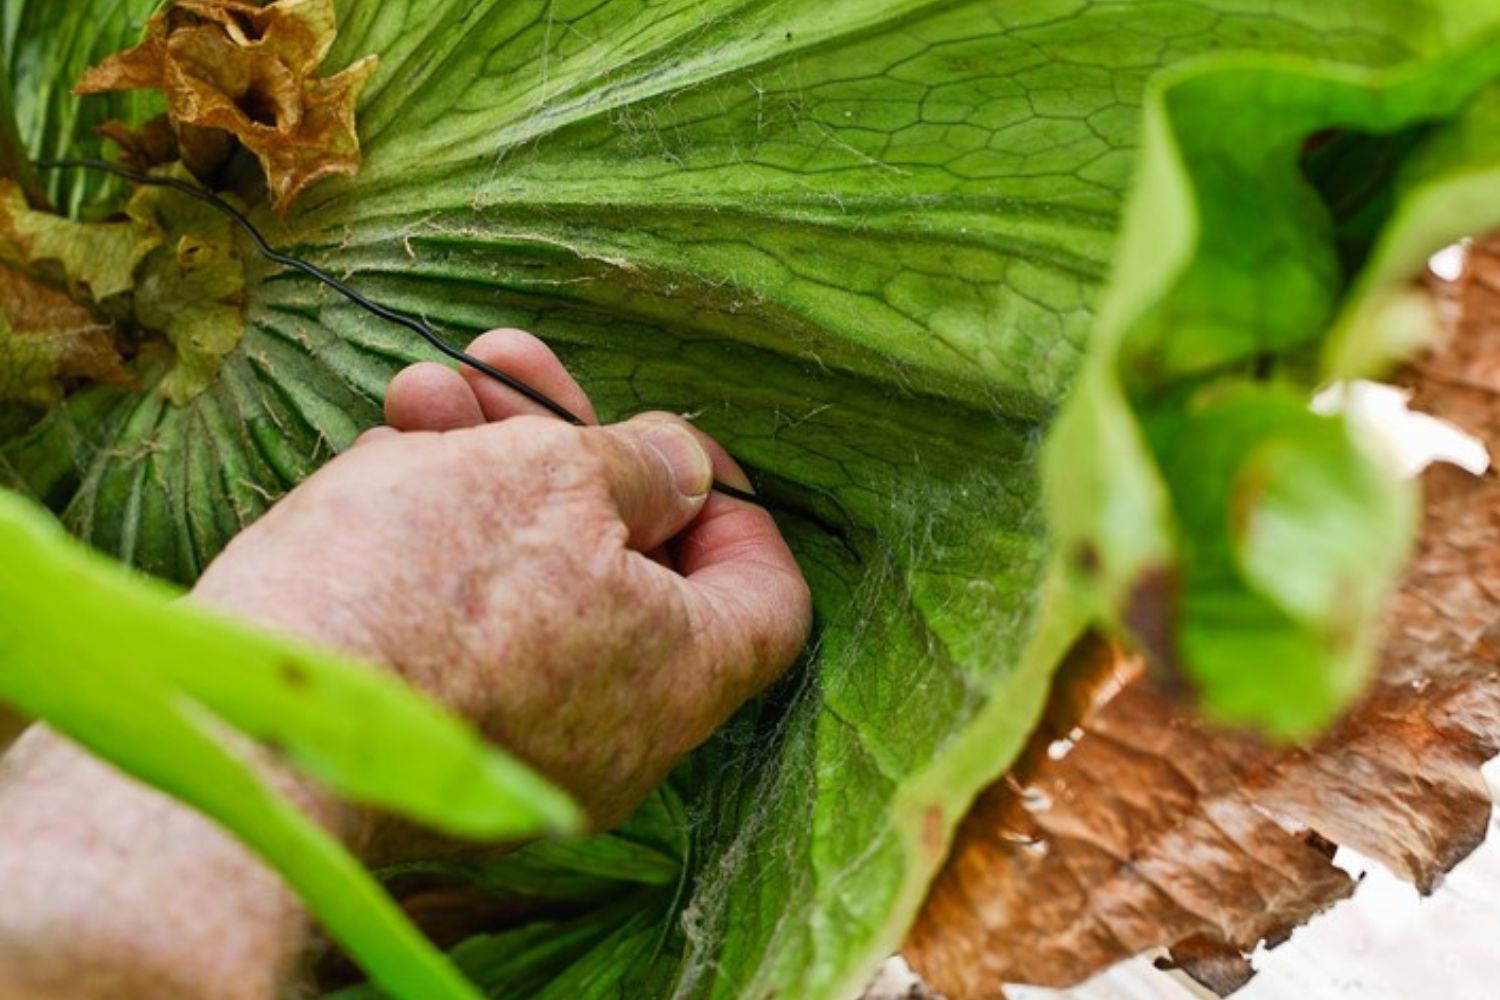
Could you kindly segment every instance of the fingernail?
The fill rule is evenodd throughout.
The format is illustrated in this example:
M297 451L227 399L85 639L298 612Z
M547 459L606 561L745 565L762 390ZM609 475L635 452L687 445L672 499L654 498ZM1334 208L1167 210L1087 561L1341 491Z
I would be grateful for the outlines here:
M720 481L730 486L751 494L756 492L753 485L747 476L738 465L731 462L719 476Z
M661 456L671 471L678 492L687 498L698 498L708 493L713 481L713 466L709 455L690 430L677 424L663 423L646 432L644 442Z

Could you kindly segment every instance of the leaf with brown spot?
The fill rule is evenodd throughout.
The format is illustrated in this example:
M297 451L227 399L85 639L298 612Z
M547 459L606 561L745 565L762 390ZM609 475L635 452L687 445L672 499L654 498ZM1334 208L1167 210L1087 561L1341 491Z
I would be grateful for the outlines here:
M317 76L336 36L333 0L281 0L264 6L232 0L181 0L150 18L144 42L107 58L85 74L75 91L81 94L137 89L159 89L167 96L169 116L184 163L202 178L218 167L230 150L222 136L232 136L260 159L276 209L284 213L303 190L325 176L357 173L361 159L353 112L360 92L377 65L375 56L363 58L332 77ZM128 149L155 145L157 137L126 138L117 128L109 135Z
M50 407L62 397L64 380L85 379L123 385L132 384L116 346L113 327L101 321L65 295L6 267L0 267L0 401Z
M1390 866L1425 891L1483 840L1492 807L1478 767L1500 748L1500 479L1440 466L1428 472L1421 546L1386 617L1386 637L1377 684L1336 730L1305 750L1275 750L1242 735L1211 730L1140 675L1120 686L1130 661L1095 639L1076 652L1060 677L1047 718L1017 768L983 793L958 831L953 852L907 942L905 955L930 982L953 999L999 996L1002 982L1068 987L1133 954L1166 945L1178 966L1222 993L1238 988L1252 972L1245 958L1258 942L1278 943L1297 926L1353 891L1351 879L1330 863L1334 845L1343 843ZM1407 370L1402 380L1415 391L1414 405L1482 436L1494 455L1500 447L1500 241L1478 251L1469 272L1453 291L1460 323L1433 356Z

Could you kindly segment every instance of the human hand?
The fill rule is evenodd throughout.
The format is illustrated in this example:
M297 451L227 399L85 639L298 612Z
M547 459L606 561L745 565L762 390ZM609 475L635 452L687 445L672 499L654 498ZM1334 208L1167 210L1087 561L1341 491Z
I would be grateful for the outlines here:
M454 709L578 797L598 826L612 826L660 782L674 761L795 658L811 619L807 588L767 511L708 491L710 477L747 487L741 472L718 447L674 417L644 417L611 427L570 427L500 386L432 364L419 364L398 375L386 399L389 423L301 485L226 549L192 591L197 602L383 663ZM211 823L36 726L0 762L0 873L10 901L0 912L0 995L30 997L194 997L199 1000L266 1000L282 991L309 936L308 920L279 878ZM410 830L373 829L368 817L264 758L263 769L315 819L371 859L391 859L410 846ZM499 330L477 339L470 351L592 419L595 411L549 350L528 334Z
M749 486L723 450L676 418L650 415L611 427L571 428L496 384L435 365L417 365L397 376L387 395L388 422L295 490L231 544L200 580L192 599L257 623L330 645L393 668L575 794L600 828L619 820L664 777L674 761L792 661L805 639L811 614L807 587L768 513L754 505L709 492L710 477ZM0 762L0 872L9 904L0 910L0 995L42 998L144 996L201 1000L271 1000L291 977L311 931L306 916L279 878L203 817L99 762L42 726L33 726ZM409 829L372 827L368 816L263 758L261 768L311 816L371 860L390 860L412 847ZM478 339L470 351L593 419L591 404L548 349L528 334L499 330Z
M663 779L675 761L792 661L806 639L811 613L807 587L770 515L763 508L709 491L713 477L748 489L743 473L721 448L678 418L656 413L608 427L572 427L483 375L419 363L394 379L386 401L388 423L300 486L233 542L201 578L193 597L233 614L319 641L386 665L480 726L484 732L574 793L601 828L619 821ZM519 331L498 330L475 340L472 354L527 381L595 423L589 399L540 340Z

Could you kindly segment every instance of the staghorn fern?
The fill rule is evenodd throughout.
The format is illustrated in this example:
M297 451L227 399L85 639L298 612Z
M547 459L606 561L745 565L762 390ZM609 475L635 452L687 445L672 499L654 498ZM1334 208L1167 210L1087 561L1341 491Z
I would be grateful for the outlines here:
M1124 629L1187 674L1217 714L1297 735L1322 724L1357 692L1370 654L1375 616L1407 549L1412 498L1330 421L1305 412L1307 394L1327 377L1366 374L1407 348L1403 283L1432 248L1496 219L1493 79L1500 75L1500 5L1486 0L1218 1L694 1L340 0L330 71L379 56L358 107L361 171L311 187L280 222L249 162L226 171L227 185L278 243L348 277L369 294L441 325L456 343L497 324L536 329L580 375L606 419L647 407L690 411L753 469L814 584L820 631L805 665L693 757L626 831L562 851L550 844L463 875L499 893L585 875L572 922L543 921L459 946L453 957L491 995L842 996L899 941L970 797L1011 762L1033 722L1053 667L1088 622ZM243 327L221 365L189 394L161 391L180 356L144 349L133 362L140 388L90 385L42 415L8 416L0 472L96 547L156 575L188 583L231 535L377 419L384 381L423 348L305 280L244 255ZM140 125L162 109L149 94L72 97L66 88L94 62L137 41L154 1L4 0L2 25L21 137L36 157L98 155L104 119ZM78 172L47 175L50 203L77 220L110 218L127 193L103 177ZM420 951L332 925L388 989L413 996ZM649 846L659 865L646 881L621 845ZM415 731L385 737L419 757L428 737ZM366 796L399 773L350 783Z

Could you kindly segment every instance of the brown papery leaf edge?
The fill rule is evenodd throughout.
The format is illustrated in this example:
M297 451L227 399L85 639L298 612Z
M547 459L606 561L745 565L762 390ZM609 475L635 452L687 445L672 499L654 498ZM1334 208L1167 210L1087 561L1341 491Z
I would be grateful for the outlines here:
M1355 882L1331 862L1336 845L1345 845L1386 865L1427 893L1484 839L1492 804L1478 768L1500 749L1500 478L1437 465L1424 475L1425 501L1420 546L1386 618L1387 633L1376 683L1367 697L1337 728L1306 750L1272 749L1247 736L1213 730L1156 685L1130 656L1096 637L1080 644L1059 676L1047 714L1019 764L981 795L957 832L952 853L905 945L904 956L929 983L953 1000L1001 997L1004 982L1066 988L1134 955L1166 947L1174 964L1224 996L1254 975L1248 956L1261 941L1274 948L1311 917L1354 892ZM1464 276L1436 291L1448 320L1442 344L1396 379L1414 391L1413 405L1477 435L1500 457L1500 237L1473 246Z

